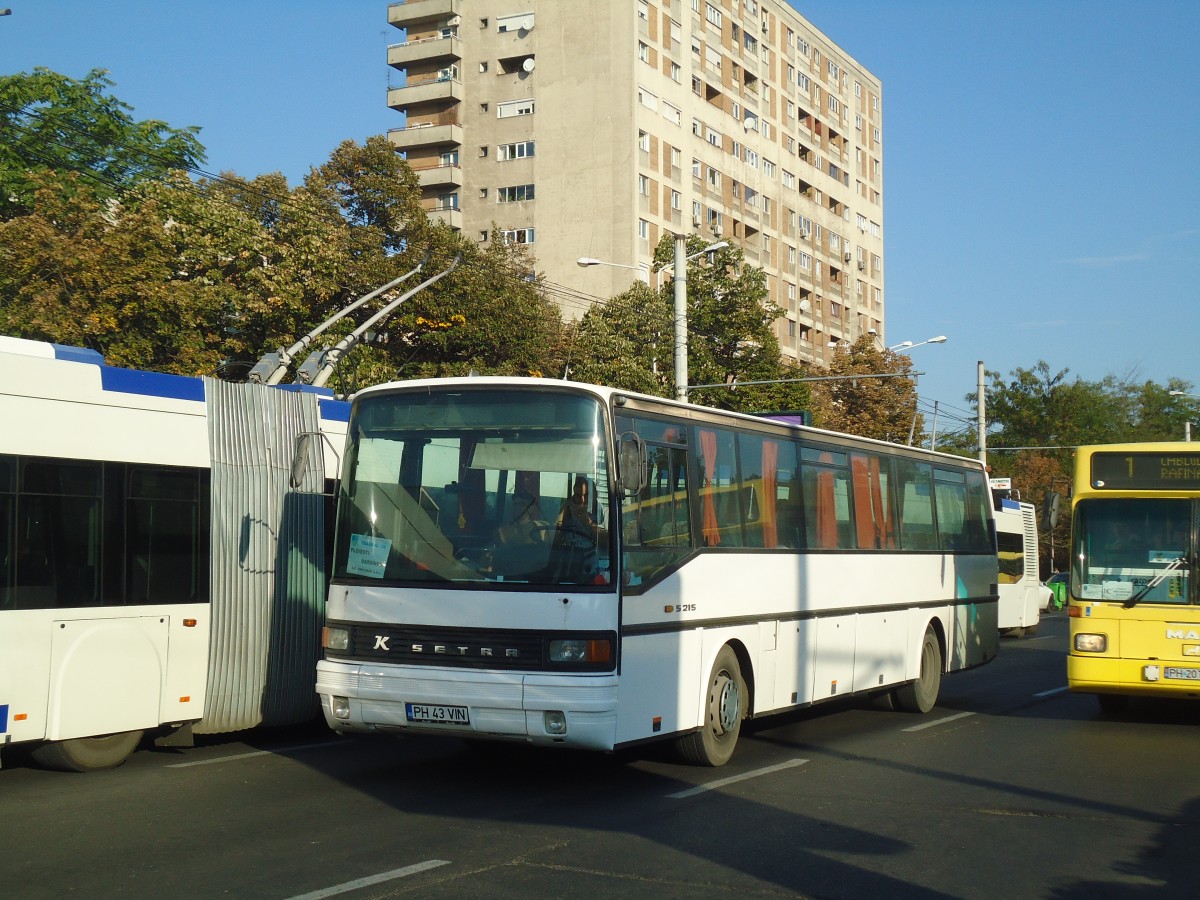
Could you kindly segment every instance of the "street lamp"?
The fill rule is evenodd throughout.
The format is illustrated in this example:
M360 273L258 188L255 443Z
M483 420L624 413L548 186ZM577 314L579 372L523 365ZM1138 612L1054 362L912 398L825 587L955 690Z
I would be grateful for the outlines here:
M707 246L701 250L685 257L684 262L690 261L708 253L727 248L730 245L725 241L720 241ZM659 271L674 270L675 261L662 267Z
M1181 397L1191 399L1200 399L1200 395L1190 393L1178 390L1169 390L1169 396L1176 397ZM1191 428L1192 422L1189 420L1185 422L1185 442L1191 442Z
M944 335L939 335L920 342L905 341L893 346L887 348L893 352L903 352L927 344L937 344L944 343L949 339Z
M600 265L609 267L624 268L636 270L641 270L642 266L616 263L601 260L593 258L582 257L577 260L577 265L581 267L599 266Z

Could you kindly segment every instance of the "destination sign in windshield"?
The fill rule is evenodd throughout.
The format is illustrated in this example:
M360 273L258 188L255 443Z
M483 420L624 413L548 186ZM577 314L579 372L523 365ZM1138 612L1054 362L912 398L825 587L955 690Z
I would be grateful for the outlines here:
M1091 483L1094 488L1118 490L1164 490L1169 491L1200 490L1200 453L1158 452L1098 452L1093 454L1091 462Z

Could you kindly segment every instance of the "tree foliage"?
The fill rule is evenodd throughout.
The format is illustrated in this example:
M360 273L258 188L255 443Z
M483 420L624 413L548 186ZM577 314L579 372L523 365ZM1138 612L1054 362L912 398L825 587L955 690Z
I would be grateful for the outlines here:
M37 186L34 174L48 169L80 173L93 194L111 198L134 186L163 177L169 171L197 166L205 157L195 127L175 129L158 120L134 120L130 107L107 92L112 84L104 70L94 69L80 81L38 66L30 73L0 76L0 220L29 212Z
M874 335L862 336L849 346L839 345L826 369L808 367L813 377L827 379L812 383L814 424L821 427L891 442L908 443L910 439L920 444L925 421L917 409L916 381L908 374L913 370L909 356L878 348Z

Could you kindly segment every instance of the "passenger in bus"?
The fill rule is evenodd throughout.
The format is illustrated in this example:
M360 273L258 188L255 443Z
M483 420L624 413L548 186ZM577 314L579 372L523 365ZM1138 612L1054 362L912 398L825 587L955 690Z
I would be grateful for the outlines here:
M577 476L573 484L572 495L563 503L557 519L554 546L556 552L555 569L559 580L584 580L596 572L596 549L598 541L606 537L606 531L593 515L589 507L589 484L586 476Z

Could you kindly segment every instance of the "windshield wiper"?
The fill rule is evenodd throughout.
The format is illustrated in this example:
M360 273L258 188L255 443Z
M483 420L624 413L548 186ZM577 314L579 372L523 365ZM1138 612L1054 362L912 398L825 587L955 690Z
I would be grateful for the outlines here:
M1181 556L1170 562L1168 566L1155 576L1138 592L1123 604L1123 608L1128 609L1132 608L1142 601L1149 592L1158 585L1172 572L1177 570L1187 563L1187 557Z

